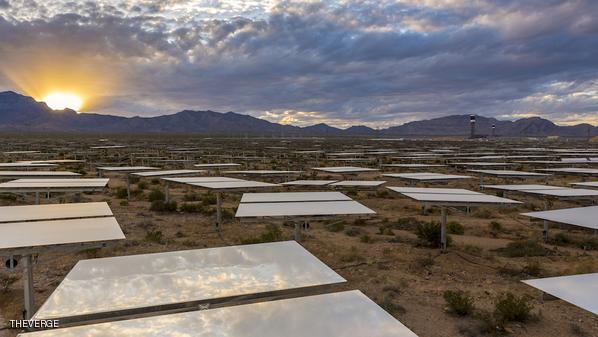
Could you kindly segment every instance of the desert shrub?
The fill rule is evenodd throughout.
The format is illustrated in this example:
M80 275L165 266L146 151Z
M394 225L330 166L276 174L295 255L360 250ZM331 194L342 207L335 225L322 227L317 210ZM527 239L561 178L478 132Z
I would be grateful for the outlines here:
M376 193L376 197L381 198L386 198L390 195L389 194L388 190L384 189L380 190L377 190Z
M164 201L165 199L165 194L161 191L157 189L153 189L148 196L148 200L151 202L158 201Z
M422 223L417 225L416 230L416 234L421 243L425 246L435 248L440 247L441 243L441 226L439 223L432 222L428 223ZM450 236L447 235L447 247L451 241Z
M378 227L378 234L383 235L394 236L394 232L393 232L392 228L389 227L385 225Z
M121 207L122 206L125 207L129 205L129 202L127 200L123 200L119 203Z
M528 275L538 277L542 276L543 270L543 269L540 263L536 261L531 261L522 268L522 272Z
M597 239L593 237L582 241L577 244L579 248L586 250L598 250L598 239Z
M234 214L230 210L224 209L222 209L221 214L222 220L224 221L228 220L232 220L234 218Z
M447 223L447 227L448 233L460 235L464 234L464 227L459 222L453 221L451 221Z
M345 230L345 234L348 236L352 237L357 236L361 234L361 230L358 228L352 227Z
M489 228L491 232L496 233L502 232L503 228L502 224L500 222L496 221L491 221L489 224Z
M183 200L189 202L194 201L198 201L201 199L199 194L192 192L188 192L190 193L186 193L183 197Z
M347 195L352 197L356 197L358 194L357 190L353 189L349 189L346 193Z
M409 217L405 218L401 218L397 219L396 225L395 227L396 229L407 230L415 230L417 226L421 223L420 221L412 217Z
M353 223L356 226L362 226L366 224L366 219L362 218L358 218L354 220Z
M217 203L217 199L216 195L211 193L206 193L208 194L204 194L201 198L202 204L205 206L211 205L215 205Z
M344 230L345 226L343 221L338 221L330 223L329 223L325 225L326 230L327 230L331 232L339 232Z
M283 239L283 234L279 227L270 223L258 237L242 239L241 242L243 244L252 244L270 242L279 241Z
M163 235L164 234L160 231L159 230L155 231L149 230L151 231L146 232L145 239L146 241L151 242L162 244L164 244L165 243Z
M406 313L406 309L402 306L394 301L394 296L390 295L384 295L383 299L380 301L379 305L386 311L390 314L393 315Z
M154 179L151 179L150 183L153 185L159 185L160 183L160 179L156 178L152 178Z
M363 243L372 243L372 239L369 235L365 234L360 237L360 241Z
M189 203L182 203L179 207L179 211L186 213L200 213L204 212L204 208L202 205Z
M9 290L11 285L15 283L18 279L18 277L12 273L8 274L0 273L0 293L5 293Z
M490 209L486 208L479 208L474 212L474 216L478 218L489 219L493 217L493 213Z
M467 316L473 313L474 309L473 298L467 293L463 291L445 291L443 296L448 306L449 311L459 316Z
M129 180L131 184L137 184L140 180L140 178L136 176L129 176Z
M147 184L145 181L139 181L141 182L137 183L137 188L142 191L147 188L148 185Z
M564 233L557 233L557 234L553 236L550 240L551 243L557 245L567 245L572 243L572 241L570 237Z
M511 293L507 293L499 296L495 303L495 310L494 314L497 320L502 323L513 322L525 322L529 320L533 317L532 311L533 307L530 302L530 298L525 295L519 297Z
M116 198L120 199L124 199L128 198L128 194L127 189L123 187L119 187L118 189L117 187L115 194Z
M428 255L424 257L418 257L414 259L414 266L420 268L426 268L430 267L434 265L434 260L432 256L430 255Z
M345 263L352 262L360 261L364 260L363 256L360 254L355 246L352 246L349 250L349 252L340 256L340 260Z
M16 201L17 199L17 195L13 194L0 194L0 200L12 201Z
M525 240L521 241L517 241L509 243L506 247L498 249L499 252L508 257L522 257L541 256L545 256L549 254L549 250L536 241L532 240Z
M175 212L177 209L177 205L176 201L166 202L162 200L156 200L151 203L150 210L160 212Z

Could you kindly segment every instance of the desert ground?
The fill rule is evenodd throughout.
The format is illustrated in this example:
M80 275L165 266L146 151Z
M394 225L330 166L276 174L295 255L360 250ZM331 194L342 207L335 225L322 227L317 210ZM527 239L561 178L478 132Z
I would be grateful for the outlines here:
M512 192L508 197L525 203L512 207L474 207L468 213L462 208L449 210L451 244L445 254L417 235L419 225L440 221L440 209L432 207L423 215L420 205L384 186L409 186L408 182L382 177L380 173L425 171L468 175L466 169L449 166L440 168L409 170L389 168L347 179L386 180L387 184L376 189L346 189L341 191L378 213L366 219L346 217L312 223L303 236L302 245L348 281L333 291L359 289L420 337L502 335L540 337L583 336L598 336L598 317L562 300L547 299L537 290L520 281L542 277L598 272L598 236L593 231L552 223L548 242L542 241L542 223L519 214L544 209L542 199ZM95 137L52 137L16 135L0 140L1 151L36 150L42 154L13 156L5 154L2 161L67 158L85 160L85 164L63 165L57 169L83 173L85 177L97 177L96 165L149 165L166 168L180 168L190 163L235 162L242 164L242 169L303 170L298 179L342 179L338 176L310 170L318 166L353 166L379 168L381 164L424 162L392 158L416 153L443 154L426 163L447 163L453 155L481 157L483 153L506 154L546 154L546 149L598 149L598 145L581 141L424 139L416 140L237 138L99 136ZM42 204L107 200L127 238L112 247L69 254L40 254L34 266L34 283L37 309L80 259L235 245L273 240L292 240L294 230L289 224L241 223L233 218L242 193L226 193L224 199L224 224L218 232L214 227L214 196L204 190L179 185L171 187L171 198L177 202L178 211L153 211L148 196L154 190L163 190L164 182L157 179L143 179L132 183L133 196L129 202L121 193L125 184L124 175L108 174L110 187L102 193L65 194L57 193L42 199ZM2 268L0 272L0 336L16 336L20 331L8 327L8 320L21 318L23 296L21 273ZM497 322L492 318L498 299L507 293L528 299L531 306L530 318ZM472 300L474 310L463 316L456 315L445 299L445 291L461 291ZM477 175L471 174L475 178L442 184L417 183L416 187L453 187L481 191ZM34 204L33 195L0 194L0 206ZM547 182L552 185L564 186L584 179L578 176L552 175ZM522 183L543 184L543 180L510 180L486 177L484 184ZM593 201L554 201L552 209L591 205ZM352 161L340 161L327 153L358 152L363 154L349 156ZM145 160L140 157L164 157L184 161L160 164ZM123 144L124 148L92 150L92 146ZM180 211L182 204L203 205L189 211ZM376 149L392 150L387 154L365 155ZM296 154L302 150L322 150L320 154ZM247 178L258 180L281 182L282 178ZM533 167L522 165L516 170L533 171ZM299 191L303 189L284 187L279 191ZM330 191L328 187L304 189ZM489 194L498 195L495 191L483 190ZM443 149L452 152L432 152Z

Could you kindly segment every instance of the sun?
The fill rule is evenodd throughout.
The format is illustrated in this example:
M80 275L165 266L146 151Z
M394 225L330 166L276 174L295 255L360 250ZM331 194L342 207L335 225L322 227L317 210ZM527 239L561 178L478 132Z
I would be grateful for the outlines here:
M43 101L52 109L57 110L62 110L68 108L77 111L81 108L83 102L81 98L75 94L71 93L63 92L53 92L44 97Z

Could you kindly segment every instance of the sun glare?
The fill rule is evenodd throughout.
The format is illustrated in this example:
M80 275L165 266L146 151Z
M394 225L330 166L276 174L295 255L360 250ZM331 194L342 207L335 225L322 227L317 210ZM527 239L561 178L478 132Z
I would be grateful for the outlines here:
M43 100L49 107L55 110L61 110L66 108L71 109L77 111L81 108L82 104L82 99L78 96L74 94L70 93L55 92L47 95Z

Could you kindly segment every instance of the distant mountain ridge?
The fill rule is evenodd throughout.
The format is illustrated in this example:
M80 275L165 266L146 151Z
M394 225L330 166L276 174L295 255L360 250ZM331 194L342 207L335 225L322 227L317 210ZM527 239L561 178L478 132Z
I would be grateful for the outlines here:
M62 132L85 133L178 133L240 136L244 135L267 136L328 136L332 137L353 136L388 137L431 136L469 136L469 115L454 115L427 120L416 121L378 130L361 125L343 129L336 128L323 123L305 127L278 124L250 116L231 112L222 113L211 111L197 111L185 110L174 114L154 117L125 117L88 113L78 114L72 110L52 110L44 103L11 91L0 92L0 132ZM496 125L495 135L505 137L543 137L550 136L579 137L598 136L598 127L586 123L572 126L560 126L540 117L525 118L515 121L504 121L477 115L476 135L490 135L492 125Z

